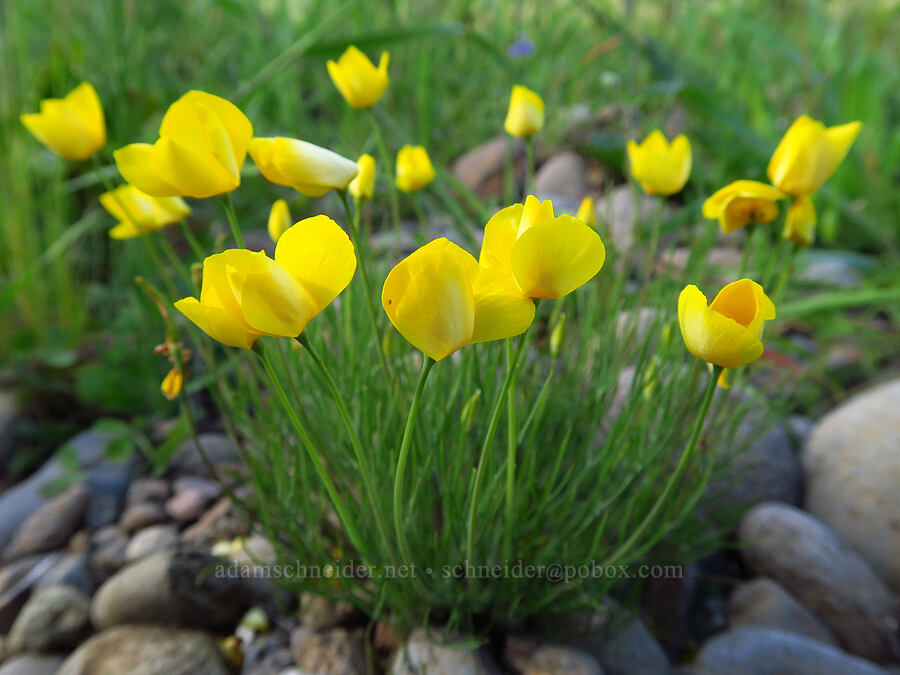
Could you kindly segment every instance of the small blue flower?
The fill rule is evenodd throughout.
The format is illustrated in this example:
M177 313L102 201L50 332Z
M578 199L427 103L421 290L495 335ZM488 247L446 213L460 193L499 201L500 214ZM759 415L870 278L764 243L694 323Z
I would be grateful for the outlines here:
M522 32L517 39L508 49L508 56L511 58L519 58L531 55L535 50L535 44Z

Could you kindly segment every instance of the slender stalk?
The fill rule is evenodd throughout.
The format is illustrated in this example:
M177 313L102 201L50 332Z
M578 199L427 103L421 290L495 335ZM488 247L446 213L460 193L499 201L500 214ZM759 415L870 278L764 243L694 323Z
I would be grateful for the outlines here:
M505 500L505 523L503 553L503 560L508 559L511 546L513 523L515 480L516 470L516 455L518 443L518 434L516 412L515 373L510 382L507 392L507 462ZM514 372L516 368L513 362L513 347L511 338L506 338L505 343L506 362L508 372Z
M704 397L687 446L662 490L651 508L623 544L603 563L602 568L611 565L622 559L634 546L668 499L676 483L681 479L693 456L716 388L718 378L723 369L721 366L714 366L708 382Z
M492 412L487 432L485 436L477 465L467 519L466 538L466 561L472 562L474 534L474 522L484 471L485 462L496 432L503 405L515 374L515 367L522 353L528 330L519 337L517 347L512 360L513 367L508 369Z
M746 235L745 235L738 275L739 279L744 278L747 270L753 241L753 235L757 226L751 223L746 228Z
M398 456L393 489L393 510L395 531L400 552L403 562L408 563L412 560L405 532L402 505L403 484L405 476L405 472L414 426L423 389L429 374L435 362L433 359L423 354L423 361L409 410Z
M353 521L350 517L334 485L325 468L320 456L288 398L276 372L258 342L252 350L259 356L270 381L278 397L294 428L301 440L313 464L352 543L363 556L368 558L363 541Z
M237 244L240 248L245 248L243 237L239 227L230 192L227 192L220 197L235 240Z
M392 168L391 158L383 139L380 126L373 110L371 112L370 117L377 146L384 172L388 179L389 187L389 192L392 222L396 240L396 245L399 252L401 245L401 237L399 213L399 200L396 186L394 180L394 172Z
M526 156L526 175L525 196L532 194L535 188L535 166L532 137L526 137L524 141Z
M394 554L391 544L392 538L389 533L379 504L370 466L367 455L364 451L356 428L352 421L344 400L333 378L324 361L315 349L305 334L301 334L296 339L306 350L322 375L331 394L342 420L360 467L365 488L376 520L376 524L389 553L389 557L393 560Z
M198 261L202 261L206 256L205 251L192 231L187 223L186 219L182 218L179 222L186 239Z
M793 273L797 256L801 245L795 243L791 243L786 262L782 266L782 268L774 287L771 292L771 296L773 301L777 307L781 300L785 289L787 280Z
M650 277L651 279L661 234L665 204L665 200L661 197L657 197L657 206L656 211L650 232L650 242L647 255L645 262L645 275L648 284Z
M343 205L347 217L353 243L357 253L364 291L366 308L374 335L380 364L386 376L390 379L392 375L384 349L376 316L374 302L368 269L367 257L363 247L359 229L359 202L352 214L345 190L338 190L337 192Z

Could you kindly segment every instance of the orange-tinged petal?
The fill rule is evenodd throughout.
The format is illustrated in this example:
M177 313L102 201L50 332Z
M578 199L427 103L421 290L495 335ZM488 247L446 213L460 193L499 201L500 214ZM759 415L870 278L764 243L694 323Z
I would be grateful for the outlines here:
M474 326L475 302L472 287L472 278L477 272L477 262L464 250L443 237L425 245L397 264L390 272L385 282L382 295L382 304L390 320L404 338L434 360L440 360L471 342Z
M183 385L183 373L174 369L170 369L161 384L161 392L168 400L174 400L181 393Z
M317 314L330 304L349 284L355 272L357 261L353 245L346 233L333 219L320 215L299 221L282 234L276 246L275 261L297 280L309 295L313 303L313 315Z
M180 194L179 189L165 180L156 169L156 164L154 160L155 146L144 143L134 143L114 151L113 155L118 169L123 178L130 184L135 186L145 193L154 196L176 196Z
M558 298L568 294L591 279L601 269L605 259L605 248L599 235L579 219L567 215L563 215L553 220L530 228L518 238L511 251L511 266L515 279L524 296L535 298Z
M729 317L748 329L758 337L762 334L763 321L775 319L775 307L760 285L750 279L744 278L726 285L718 294L710 305L710 309Z
M473 280L474 308L474 324L471 342L475 343L507 338L523 333L533 322L535 311L534 303L531 299L524 297L511 277L502 271L481 267Z

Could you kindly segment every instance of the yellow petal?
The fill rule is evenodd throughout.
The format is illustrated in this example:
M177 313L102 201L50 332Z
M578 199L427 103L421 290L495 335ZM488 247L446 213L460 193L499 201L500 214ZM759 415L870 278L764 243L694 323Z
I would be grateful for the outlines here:
M554 220L529 228L514 244L511 251L511 267L516 281L525 296L536 298L558 298L568 294L591 279L601 269L605 259L605 248L599 235L579 219L563 214Z
M238 107L225 99L202 91L193 90L186 93L169 107L160 125L160 137L179 136L187 132L195 133L198 129L207 128L210 124L221 125L228 137L235 165L239 171L244 162L253 132L252 124ZM210 112L215 118L211 119Z
M393 324L407 341L433 359L440 360L471 342L474 326L474 298L471 279L477 272L477 263L466 251L442 237L425 245L397 264L390 272L385 282L382 295L383 308Z
M580 204L576 216L591 228L596 229L597 223L597 217L595 205L593 198L589 197L585 197Z
M335 221L323 215L302 220L285 231L278 241L275 252L275 259L307 292L313 303L313 315L317 314L330 304L349 284L355 272L357 261L353 245L347 235Z
M156 164L154 160L155 146L144 143L135 143L116 150L113 154L118 170L126 182L135 186L145 193L154 196L175 196L180 194L178 188L165 180L156 169Z
M94 87L89 82L82 82L65 97L64 101L75 113L81 121L85 131L90 140L88 144L91 154L105 145L106 137L105 120L101 102Z
M517 236L521 237L523 233L533 226L549 222L554 219L554 211L551 199L542 202L532 195L528 195L525 201L520 222L518 226Z
M513 85L508 112L504 124L504 128L510 135L518 137L529 137L540 131L544 124L544 102L538 94L521 85Z
M372 198L374 190L376 167L374 157L368 154L362 154L357 161L358 173L348 186L348 190L353 197L359 200L368 200Z
M777 217L778 209L775 202L787 196L776 188L761 182L746 180L738 180L720 189L703 203L703 217L718 219L723 232L730 233L751 223L769 223Z
M733 319L709 308L706 298L696 286L690 284L679 294L678 307L679 323L686 347L696 357L711 363L728 368L735 368L745 365L763 354L763 343L750 330Z
M174 369L170 369L161 384L161 392L168 400L174 400L181 393L183 385L183 373Z
M289 186L308 196L320 196L332 189L344 189L357 174L358 170L356 163L329 150L301 140L283 137L276 137L271 139L255 138L250 147L250 153L263 175L273 183Z
M262 252L253 252L239 249L233 251L226 268L227 279L231 290L238 302L244 319L253 330L272 336L295 337L301 333L315 314L312 300L301 285L280 265Z
M148 195L132 185L126 185L101 195L99 199L104 208L121 223L110 231L110 236L117 239L133 237L177 222L190 213L190 208L179 198L159 198Z
M221 343L233 347L249 349L260 336L257 332L247 330L244 324L226 311L220 307L213 307L201 304L196 298L188 297L174 303L175 307L209 336Z
M351 106L358 108L366 108L375 104L383 94L389 83L388 72L389 56L387 52L382 53L379 65L377 69L367 56L352 44L342 55L337 62L329 60L327 64L328 72L336 87Z
M679 135L669 144L660 130L654 130L639 146L630 140L627 147L632 174L647 194L671 195L680 191L689 178L692 162L690 143L684 135Z
M719 293L710 305L710 309L731 318L749 330L757 337L761 337L764 321L775 319L775 307L760 285L750 279L744 278L726 285Z
M492 216L485 226L483 242L479 258L479 266L502 270L511 276L511 250L517 239L519 225L525 207L521 204L516 204L500 210Z
M524 297L511 277L497 270L481 267L473 280L474 308L474 324L471 342L476 343L507 338L523 333L533 322L535 311L534 303L531 299Z
M426 150L423 146L412 146L406 145L398 152L396 164L396 186L401 190L407 192L413 192L423 188L433 181L435 175L435 171Z
M291 218L288 205L285 200L279 199L274 202L270 211L267 227L270 238L276 243L280 237L291 225Z
M807 246L812 245L815 237L815 228L817 221L816 211L811 199L807 194L794 199L787 213L782 237L788 241Z
M163 137L158 140L151 155L154 167L163 180L176 188L178 195L199 198L210 197L236 189L240 183L240 178L223 166L210 150L207 140L202 133L194 134L188 132L178 136Z
M86 130L79 119L58 100L48 100L41 103L41 113L21 115L20 119L23 124L38 140L57 154L66 159L75 160L87 159L93 152Z
M822 184L829 178L843 161L861 130L862 122L856 121L828 128L825 133L825 150L819 177Z

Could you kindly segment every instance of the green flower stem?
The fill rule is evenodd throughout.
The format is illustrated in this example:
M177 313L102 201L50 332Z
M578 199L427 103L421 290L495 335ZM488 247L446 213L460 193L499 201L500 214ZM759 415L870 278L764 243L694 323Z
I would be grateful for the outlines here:
M660 239L666 200L662 197L657 197L657 206L653 221L651 225L650 234L650 243L648 247L648 252L645 261L645 276L648 281L652 276L653 270L656 260L656 256Z
M604 568L617 562L625 557L630 552L666 502L675 486L682 477L688 466L694 454L717 385L717 381L723 369L721 366L713 366L712 372L708 382L704 397L687 446L678 461L677 465L651 508L623 544L618 547L615 553L602 564Z
M243 237L239 227L230 192L227 192L220 197L235 240L239 248L245 248Z
M533 194L535 187L535 162L534 157L532 137L529 136L524 139L525 150L526 154L526 176L525 195Z
M351 542L364 558L368 558L366 548L354 522L350 517L335 487L324 466L320 456L291 404L275 370L258 342L252 349L259 357L274 389L295 430L299 436L326 490Z
M516 456L518 444L518 433L516 411L515 375L513 373L507 392L507 462L505 500L505 527L503 551L504 560L508 559L511 547L514 512L514 500L516 465ZM512 339L508 337L505 341L507 371L515 373L516 367L513 361L514 357Z
M411 562L411 556L407 539L405 533L403 513L402 509L403 501L402 497L405 472L414 426L423 389L435 361L429 357L423 354L423 361L409 410L398 456L393 489L393 510L395 531L402 561L407 564Z
M338 190L337 192L343 205L348 220L352 241L357 253L364 291L366 308L374 335L380 364L386 376L391 379L392 375L384 349L376 316L374 302L365 251L363 247L359 229L359 202L356 208L352 213L347 198L346 190Z
M205 259L206 255L205 251L192 231L185 218L182 218L179 222L186 239L198 261L201 261Z
M795 243L791 243L790 248L787 254L787 260L783 263L781 271L776 282L771 292L771 297L773 302L777 308L782 299L788 278L793 274L797 255L802 245Z
M744 242L738 274L738 279L744 278L746 274L748 266L750 254L754 239L753 236L757 226L751 223L746 228L746 234L744 238Z
M401 238L399 212L399 201L398 194L394 179L394 172L392 168L391 158L383 139L380 126L376 117L374 111L370 111L370 117L381 163L385 174L388 179L392 223L395 235L397 248L400 249L401 245Z
M467 520L465 558L469 562L473 561L474 522L484 471L485 461L497 430L500 415L515 374L515 369L524 347L528 330L519 337L516 350L512 360L513 367L508 368L503 384L494 405L487 432L484 439L476 470Z
M362 446L359 436L351 418L344 400L333 378L324 361L315 349L305 334L301 334L296 339L307 351L323 377L330 392L341 417L360 467L365 488L376 520L376 524L389 553L389 557L393 560L394 556L393 548L390 543L392 538L389 533L379 504L368 458Z

